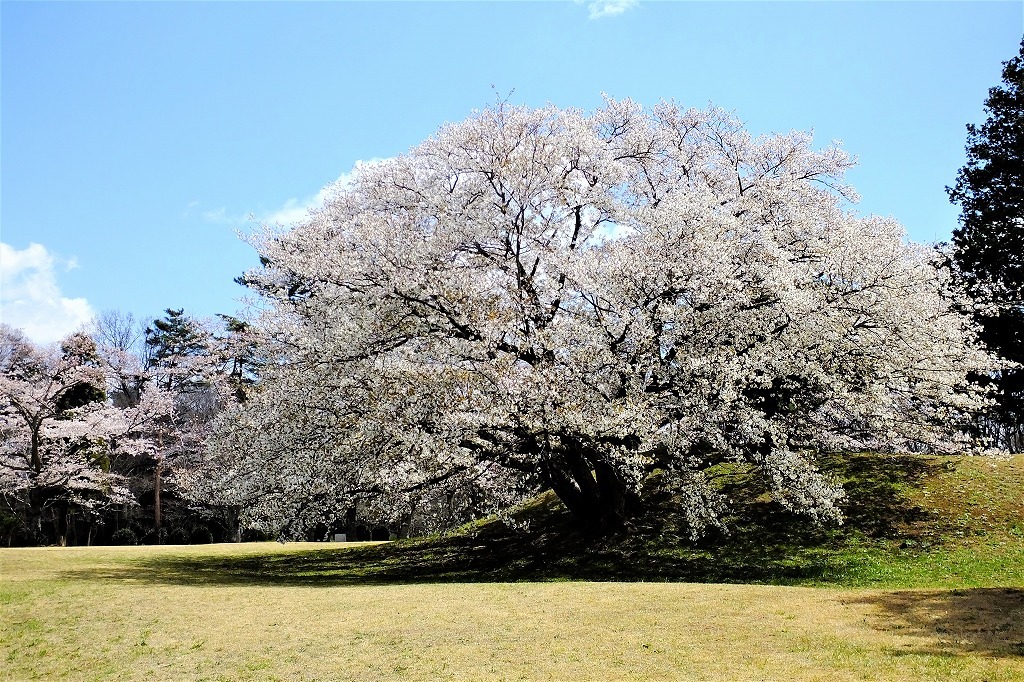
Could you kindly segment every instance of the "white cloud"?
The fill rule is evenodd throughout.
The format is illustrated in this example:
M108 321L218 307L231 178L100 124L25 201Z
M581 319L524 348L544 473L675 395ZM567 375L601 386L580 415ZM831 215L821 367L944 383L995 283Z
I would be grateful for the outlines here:
M0 242L0 322L22 329L29 338L38 343L48 343L56 341L81 328L93 318L94 312L85 298L67 298L62 296L55 276L55 265L60 263L66 271L78 266L75 258L61 261L40 244L32 243L25 249L18 250L5 243Z
M639 0L593 0L587 4L590 19L596 19L621 14L639 4ZM577 0L578 3L584 0Z
M301 222L307 218L311 209L321 206L326 198L328 186L323 188L314 196L301 201L295 198L288 199L285 204L269 214L257 218L259 222L271 225L282 225L286 226Z
M356 176L360 171L381 163L383 159L374 158L368 161L357 160L351 170L340 175L337 180L323 187L314 195L301 200L294 198L290 198L278 209L268 214L255 216L258 221L271 226L275 225L288 226L298 223L308 218L311 211L324 205L326 201L335 189L346 189L350 187Z
M368 161L357 160L351 170L342 174L334 181L321 188L314 194L301 199L294 197L287 200L278 208L269 212L251 213L245 216L229 213L226 206L200 212L201 218L206 222L240 228L245 225L255 223L271 226L290 227L307 219L313 210L322 207L335 190L349 188L360 171L381 163L387 159L374 158ZM195 207L196 201L188 205L188 211Z
M201 214L203 220L207 222L221 224L235 224L245 221L228 216L227 211L225 207L221 207L217 209L205 211Z

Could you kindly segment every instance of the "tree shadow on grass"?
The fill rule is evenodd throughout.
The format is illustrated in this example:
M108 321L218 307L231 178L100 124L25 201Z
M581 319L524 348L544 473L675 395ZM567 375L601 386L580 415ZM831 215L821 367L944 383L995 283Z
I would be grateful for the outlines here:
M870 624L877 630L897 634L907 634L923 638L922 644L892 652L902 654L956 655L964 653L973 653L996 657L1024 657L1024 588L972 588L940 591L912 590L869 594L850 601L854 603L870 604L875 607L875 616Z
M336 547L295 552L240 556L207 556L163 555L134 561L133 564L68 570L61 575L64 579L119 581L136 584L166 584L195 586L234 585L265 586L274 585L321 587L353 585L393 585L397 584L546 581L571 580L596 581L657 581L790 584L825 575L835 568L823 553L817 560L806 556L796 559L782 552L763 551L754 557L733 552L680 550L655 554L626 548L570 548L576 542L569 538L559 549L511 541L474 543L436 541L424 547L419 543L398 542L383 546L352 548Z
M821 463L824 470L842 481L847 497L843 510L847 527L870 537L890 538L917 536L938 521L923 508L908 501L907 489L920 486L923 480L948 469L949 462L934 458L910 455L858 455L826 456Z
M514 529L497 520L472 525L447 536L352 548L338 545L316 550L241 556L160 555L137 560L133 564L68 572L65 577L190 585L276 585L319 586L457 582L503 582L565 580L620 581L666 581L779 584L842 583L849 560L842 551L851 538L897 539L909 526L927 521L927 514L904 496L904 490L934 472L939 465L925 457L835 456L822 462L823 468L847 483L846 524L840 528L818 528L766 498L764 489L742 472L723 491L736 502L728 533L712 533L697 542L691 541L678 505L671 492L652 490L645 498L645 511L620 535L595 541L576 533L566 509L549 493L519 511Z

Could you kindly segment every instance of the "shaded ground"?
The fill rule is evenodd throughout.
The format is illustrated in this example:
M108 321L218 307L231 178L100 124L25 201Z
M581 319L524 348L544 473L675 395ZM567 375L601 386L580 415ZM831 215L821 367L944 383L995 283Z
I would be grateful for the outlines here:
M952 655L969 652L998 657L1024 657L1024 589L974 588L976 589L935 591L927 590L910 590L868 594L850 601L876 607L869 624L880 631L897 634L909 634L918 638L912 646L901 650L902 654Z
M843 481L848 497L845 507L846 523L839 528L817 528L773 502L741 472L724 472L722 488L736 503L727 534L717 532L692 542L670 495L656 490L647 493L647 512L621 534L594 542L573 531L568 514L553 495L542 496L516 513L518 530L492 519L466 526L449 535L336 551L335 547L263 556L225 556L158 555L129 567L112 567L103 574L83 574L78 577L193 584L334 585L409 583L568 580L920 586L1024 586L1024 539L1020 490L1024 490L1024 456L992 467L985 461L917 456L850 455L828 459L822 467Z

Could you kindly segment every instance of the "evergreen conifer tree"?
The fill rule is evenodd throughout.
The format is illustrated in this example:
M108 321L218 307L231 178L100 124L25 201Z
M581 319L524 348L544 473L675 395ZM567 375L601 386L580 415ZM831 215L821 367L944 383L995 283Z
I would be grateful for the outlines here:
M992 306L977 314L984 342L1003 357L1024 364L1024 45L1022 41L1020 54L1004 63L1002 85L991 88L985 102L986 120L982 125L967 124L967 163L960 169L954 186L946 188L950 199L961 207L960 226L953 234L953 258L964 283L976 299ZM1024 447L1024 369L1006 370L995 378L999 406L997 417L1002 425L1002 445L1017 449Z
M147 363L148 368L156 375L161 388L171 391L183 392L206 385L206 381L195 367L195 359L207 355L209 334L197 321L185 314L183 309L173 309L167 308L163 318L155 320L145 331L145 341L149 355Z

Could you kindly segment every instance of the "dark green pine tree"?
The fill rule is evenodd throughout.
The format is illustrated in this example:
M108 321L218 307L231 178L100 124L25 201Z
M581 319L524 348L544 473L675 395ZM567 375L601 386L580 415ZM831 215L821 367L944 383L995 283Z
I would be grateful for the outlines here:
M196 320L184 314L184 309L166 309L164 318L155 320L145 331L145 341L148 353L147 366L156 376L158 384L166 390L185 391L203 386L207 383L193 360L208 355L209 351L208 344L209 334Z
M221 373L233 388L235 400L240 403L245 401L249 390L257 381L262 362L259 356L256 342L251 338L251 324L230 315L218 314L224 326L224 333L216 338Z
M1022 40L1020 54L1004 63L1002 84L990 89L985 104L986 120L980 127L969 123L966 148L967 162L959 171L955 186L946 188L951 201L961 207L960 226L953 234L954 261L966 287L979 300L996 305L997 314L979 314L983 341L1003 357L1024 364L1024 44ZM1024 420L1024 369L1007 370L995 379L999 403L998 420L1010 430L1003 432L1012 441L1003 445L1019 448Z

